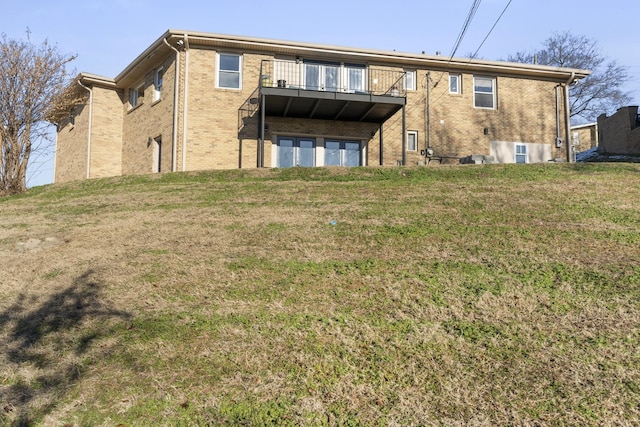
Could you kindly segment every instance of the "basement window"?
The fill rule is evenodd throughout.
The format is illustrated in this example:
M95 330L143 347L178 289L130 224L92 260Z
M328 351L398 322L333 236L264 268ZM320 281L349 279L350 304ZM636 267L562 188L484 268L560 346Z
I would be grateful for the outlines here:
M519 163L521 164L528 163L528 158L527 145L525 144L515 144L515 163Z

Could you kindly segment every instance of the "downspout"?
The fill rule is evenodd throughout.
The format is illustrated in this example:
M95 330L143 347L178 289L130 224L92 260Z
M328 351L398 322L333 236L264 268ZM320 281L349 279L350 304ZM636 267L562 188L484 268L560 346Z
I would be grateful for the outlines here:
M180 63L179 51L169 43L165 37L163 40L168 47L176 52L175 66L174 89L173 115L172 134L172 172L176 171L177 143L178 115L179 89Z
M560 99L559 90L563 87L562 83L556 85L554 89L555 95L555 104L556 126L556 138L555 145L556 149L561 147L562 138L561 121L561 117L562 113L560 107Z
M384 161L384 149L383 128L383 124L381 123L379 127L379 165L383 167Z
M565 103L565 136L566 148L567 162L572 162L571 147L571 141L570 118L570 106L569 91L569 87L575 79L575 72L571 72L571 77L566 83L564 87Z
M402 109L402 162L402 166L406 166L406 96L405 98L405 104L403 104Z
M186 171L186 166L187 162L186 158L187 138L188 95L188 91L189 63L189 45L188 36L185 32L184 36L185 62L184 76L183 111L183 118L182 141L182 171Z
M91 149L92 122L93 93L92 89L86 86L78 79L78 84L89 92L89 110L88 125L87 148L86 173L86 179L90 179L90 171Z
M430 109L430 84L431 80L430 75L430 71L428 71L426 75L426 96L425 100L426 104L425 113L426 139L425 156L424 162L425 166L428 163L427 160L430 155L431 145L431 132Z

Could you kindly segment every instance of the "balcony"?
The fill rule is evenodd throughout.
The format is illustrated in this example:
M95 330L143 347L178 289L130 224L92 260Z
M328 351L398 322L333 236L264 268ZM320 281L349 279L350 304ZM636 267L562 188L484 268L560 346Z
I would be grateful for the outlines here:
M265 116L271 116L327 120L356 121L363 122L382 123L399 111L406 104L406 92L404 88L404 72L395 70L340 63L306 61L264 60L261 65L259 89Z

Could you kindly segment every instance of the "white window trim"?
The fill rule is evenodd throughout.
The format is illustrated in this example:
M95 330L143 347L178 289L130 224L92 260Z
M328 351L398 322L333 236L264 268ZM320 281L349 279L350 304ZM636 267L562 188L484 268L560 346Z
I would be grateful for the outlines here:
M232 90L242 90L243 82L243 55L238 53L218 52L216 55L216 88ZM220 70L220 56L222 55L236 56L239 58L239 62L238 66L239 70L238 72L239 76L239 87L224 87L220 86L220 72L222 71L231 72L228 70Z
M404 90L409 91L415 91L417 87L417 74L416 70L403 70L405 71L405 75L403 81L403 86ZM410 74L411 78L411 79L407 78Z
M518 156L525 156L525 164L529 163L529 152L527 144L519 143L515 143L514 146L514 163L518 163L517 160ZM518 153L518 147L524 147L525 151L524 155L523 153Z
M461 74L457 73L453 73L449 75L449 93L451 94L458 95L462 93L461 82L462 82L462 78ZM455 77L457 80L457 90L452 92L451 87L451 79Z
M154 96L153 101L159 101L161 98L162 85L165 83L163 82L161 86L159 83L159 76L162 74L164 80L164 68L165 67L161 66L154 70Z
M473 87L473 98L474 108L489 110L497 110L497 81L496 77L486 76L474 76ZM476 84L475 80L479 78L482 79L487 79L491 80L492 84L492 107L484 107L476 105L476 94L478 93L488 95L484 92L476 92Z
M144 103L144 81L134 86L129 89L129 109L133 109L138 107ZM135 103L131 101L135 96ZM142 97L140 97L140 92L142 92Z
M407 146L407 151L409 151L414 152L418 150L418 131L413 131L409 130L411 131L407 131L407 138L406 142ZM412 135L415 137L415 148L413 149L410 148L409 143L409 136Z

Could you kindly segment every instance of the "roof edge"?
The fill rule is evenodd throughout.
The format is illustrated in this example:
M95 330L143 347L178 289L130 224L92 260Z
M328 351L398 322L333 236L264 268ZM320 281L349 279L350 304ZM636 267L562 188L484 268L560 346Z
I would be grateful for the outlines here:
M178 40L187 38L190 44L197 43L198 39L212 43L216 42L236 44L240 47L249 46L257 50L268 50L275 47L290 49L292 53L330 53L359 56L365 59L401 64L439 71L451 70L458 71L471 70L469 71L501 73L531 77L550 79L558 81L578 80L589 76L592 72L587 70L501 61L493 61L461 58L457 58L371 49L356 48L341 46L290 41L262 38L172 29L168 29L137 57L120 73L112 80L116 83L123 79L141 63L152 57L159 48L166 45L166 41L173 39L176 44Z

